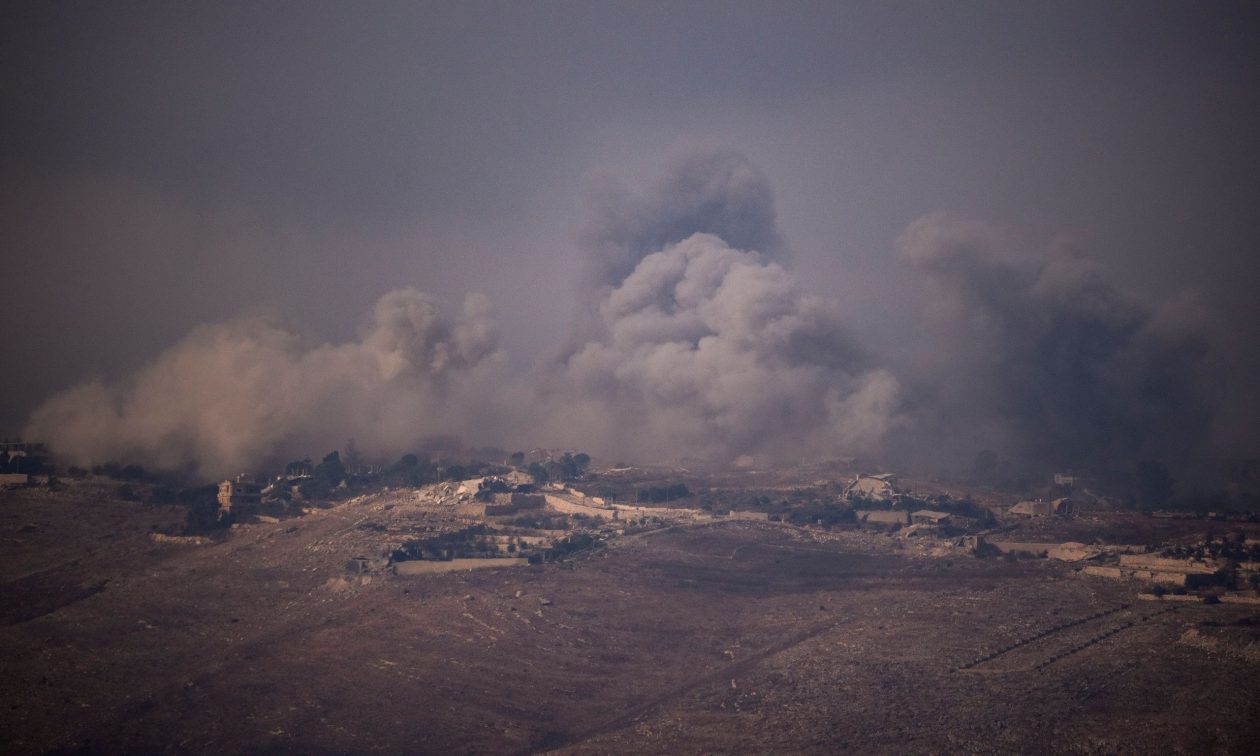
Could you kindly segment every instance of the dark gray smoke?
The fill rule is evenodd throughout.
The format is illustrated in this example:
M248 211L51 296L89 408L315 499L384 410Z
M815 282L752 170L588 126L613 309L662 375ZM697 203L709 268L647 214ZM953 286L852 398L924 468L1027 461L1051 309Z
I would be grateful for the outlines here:
M926 340L915 360L910 392L918 454L960 461L984 448L997 450L1027 469L1117 467L1131 469L1135 459L1168 459L1203 447L1210 430L1211 412L1200 381L1209 345L1200 318L1182 301L1154 308L1119 288L1100 265L1063 244L1043 255L1020 257L1011 251L999 232L982 224L932 214L915 221L898 241L899 253L929 282L923 320Z
M595 286L615 286L625 279L645 256L701 232L717 236L736 249L755 250L774 257L783 244L776 222L773 192L765 175L744 156L734 152L697 152L676 158L662 181L643 197L633 197L619 184L607 184L596 201L585 245L591 250Z

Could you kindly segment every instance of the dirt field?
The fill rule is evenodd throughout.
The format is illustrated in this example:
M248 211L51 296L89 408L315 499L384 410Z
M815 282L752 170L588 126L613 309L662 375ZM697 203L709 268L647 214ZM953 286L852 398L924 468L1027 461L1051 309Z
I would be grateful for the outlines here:
M1260 668L1240 654L1215 653L1211 643L1179 640L1203 621L1226 625L1255 614L1255 607L1137 602L1133 584L1082 576L1063 562L928 556L890 536L858 532L813 532L772 523L739 523L668 529L618 539L567 563L412 576L350 574L344 567L371 539L351 505L296 520L247 526L221 544L158 544L147 533L178 521L181 510L120 502L83 488L73 494L0 493L0 643L0 749L6 753L155 751L222 752L665 752L1046 753L1253 752L1260 739Z

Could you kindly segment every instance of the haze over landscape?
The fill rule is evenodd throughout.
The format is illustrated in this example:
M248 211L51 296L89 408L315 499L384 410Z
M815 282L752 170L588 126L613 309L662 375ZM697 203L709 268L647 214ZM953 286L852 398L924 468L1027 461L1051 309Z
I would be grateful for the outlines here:
M14 3L5 10L5 140L0 237L9 260L1 294L26 334L9 346L0 423L82 461L124 457L223 475L254 459L273 462L355 439L368 454L390 457L431 436L454 436L470 444L571 446L631 459L760 455L771 461L855 454L952 470L985 449L1052 467L1257 453L1257 210L1257 14L1249 5L937 4L693 4L645 9L601 4L342 4L79 7Z
M0 297L7 323L0 368L0 753L383 753L1254 754L1260 739L1260 122L1260 4L1239 2L866 2L427 2L21 2L0 5Z

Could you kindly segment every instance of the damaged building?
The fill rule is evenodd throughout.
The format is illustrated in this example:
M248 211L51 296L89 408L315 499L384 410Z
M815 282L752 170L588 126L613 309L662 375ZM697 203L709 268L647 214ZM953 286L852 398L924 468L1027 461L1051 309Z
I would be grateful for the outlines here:
M218 493L218 501L221 513L225 514L245 510L257 509L261 503L262 493L262 486L251 476L242 474L230 479L224 480L219 484Z
M513 492L511 493L494 493L483 499L463 502L457 506L461 515L479 517L502 516L510 515L529 510L539 510L545 507L547 503L546 497L542 494Z
M1030 500L1020 501L1009 509L1009 514L1031 517L1039 517L1056 515L1061 516L1069 516L1074 512L1071 500L1067 498L1059 498L1051 501L1039 500Z
M895 501L901 493L895 486L896 475L891 473L873 474L857 474L854 479L844 490L843 497L848 501L859 500L890 502Z

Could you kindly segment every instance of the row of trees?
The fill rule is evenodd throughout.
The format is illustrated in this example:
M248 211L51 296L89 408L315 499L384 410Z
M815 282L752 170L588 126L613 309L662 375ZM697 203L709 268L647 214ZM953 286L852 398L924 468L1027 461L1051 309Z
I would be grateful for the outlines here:
M537 462L530 463L526 468L536 484L540 485L552 480L563 481L571 481L580 479L586 475L591 459L586 453L565 453L559 459L547 461L543 463ZM515 452L509 459L518 469L524 461L524 452Z
M443 481L454 481L507 473L508 469L495 463L475 459L465 462L437 463L408 452L388 467L371 469L363 464L350 441L345 454L337 450L330 452L316 466L308 459L292 461L286 467L286 476L300 479L299 489L306 498L326 498L345 483L347 489L373 484L415 487ZM586 477L591 460L590 456L581 452L564 454L556 459L524 465L525 453L517 451L508 457L508 462L518 469L523 468L537 484L553 481L573 481Z
M288 475L307 474L320 484L335 487L343 480L357 478L367 480L376 479L387 485L417 486L448 480L462 480L507 472L504 468L494 463L474 459L466 463L438 464L410 453L404 455L396 462L382 470L370 471L363 464L352 440L347 443L345 454L333 451L312 469L310 459L292 462L285 468ZM569 481L580 479L586 475L591 461L590 456L584 453L566 453L557 459L525 464L525 452L517 451L508 456L510 466L527 471L538 485L552 480Z

